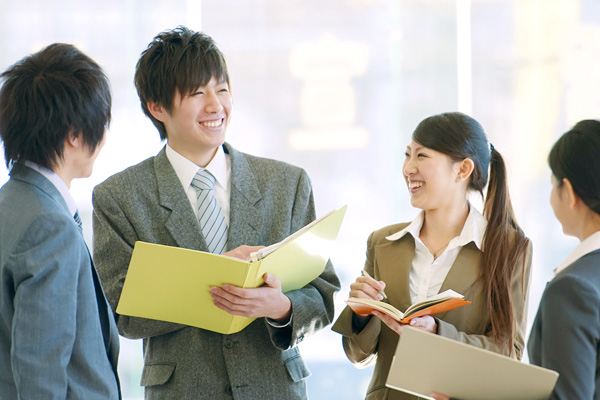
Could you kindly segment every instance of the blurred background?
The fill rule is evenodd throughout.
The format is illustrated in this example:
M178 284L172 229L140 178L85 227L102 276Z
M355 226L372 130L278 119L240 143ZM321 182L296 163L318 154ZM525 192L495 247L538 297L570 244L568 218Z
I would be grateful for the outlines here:
M552 276L552 270L577 244L576 239L564 237L549 205L550 173L545 159L552 143L580 119L600 118L600 3L596 0L209 0L116 0L92 1L58 0L0 1L0 67L2 71L21 58L55 41L74 43L104 67L113 89L113 117L106 145L90 179L73 181L72 190L83 218L87 243L92 244L91 193L94 186L113 174L155 154L163 147L157 131L143 114L132 82L137 58L157 33L181 24L211 34L227 57L235 105L227 140L240 150L261 156L283 160L304 167L312 178L318 215L348 203L348 211L332 259L344 286L337 298L337 314L342 310L349 288L363 265L368 233L385 225L410 220L419 212L410 206L401 171L405 148L416 125L427 116L447 111L462 111L480 120L493 144L509 163L511 196L519 222L534 244L533 273L529 305L530 326L545 284ZM373 369L357 370L345 359L339 335L327 329L302 343L302 351L313 374L308 380L310 399L363 399ZM121 340L120 373L124 397L131 400L144 398L139 383L143 361L140 341ZM2 158L0 185L9 178Z

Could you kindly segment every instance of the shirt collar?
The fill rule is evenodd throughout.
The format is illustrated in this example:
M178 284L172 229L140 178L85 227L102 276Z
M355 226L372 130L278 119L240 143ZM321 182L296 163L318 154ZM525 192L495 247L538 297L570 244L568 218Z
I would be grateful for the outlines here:
M166 154L176 173L183 187L187 189L190 185L199 168L196 164L192 162L180 154L167 144L166 147ZM219 146L215 155L205 169L209 171L215 178L217 183L224 188L227 188L229 177L227 173L227 165L226 156L222 146Z
M554 273L557 274L568 267L576 261L582 257L592 252L600 249L600 231L598 231L588 237L579 244L571 254L560 264L555 268Z
M462 230L459 236L451 240L448 246L449 248L463 246L473 241L480 250L482 249L483 239L487 225L487 220L483 216L476 208L469 204L469 213ZM424 221L424 211L421 211L409 225L403 229L385 238L392 241L398 240L409 233L415 238L418 238Z
M71 194L66 184L56 173L33 162L26 160L25 163L26 166L36 171L42 175L52 183L57 189L65 201L69 209L70 213L74 216L77 209L77 204Z

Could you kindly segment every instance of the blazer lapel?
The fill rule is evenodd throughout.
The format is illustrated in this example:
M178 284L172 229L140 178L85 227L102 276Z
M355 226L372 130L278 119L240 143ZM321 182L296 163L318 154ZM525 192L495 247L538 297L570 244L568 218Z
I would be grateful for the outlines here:
M231 180L230 211L228 233L228 248L233 249L241 245L256 245L265 243L259 243L260 233L260 229L263 223L263 217L257 205L262 196L257 183L257 179L252 170L244 154L232 148L229 144L225 143L224 148L225 152L229 154L231 165Z
M385 292L388 297L388 301L401 311L403 311L411 305L411 301L409 284L410 280L410 272L415 252L415 246L413 238L409 233L398 240L380 244L375 247L375 279L386 281L386 287ZM388 266L392 267L379 268L379 266Z
M206 243L201 233L198 221L192 208L188 198L175 172L166 155L165 148L155 157L154 164L155 174L157 181L159 204L167 210L168 214L165 220L165 227L169 232L179 247L204 251L208 251Z
M463 246L444 281L440 289L440 293L448 289L451 289L465 296L468 290L476 281L479 277L480 273L480 262L481 252L473 242L471 242L464 246ZM437 318L443 318L446 312L436 315Z

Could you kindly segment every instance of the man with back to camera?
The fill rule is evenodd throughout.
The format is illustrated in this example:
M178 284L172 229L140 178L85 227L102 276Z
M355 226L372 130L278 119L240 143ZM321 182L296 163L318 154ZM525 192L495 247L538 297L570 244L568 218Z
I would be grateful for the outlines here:
M120 398L117 365L119 338L112 312L103 292L82 234L76 202L69 192L72 179L90 177L94 162L104 144L106 128L110 120L111 97L108 79L96 63L73 46L59 43L50 46L16 63L0 76L4 83L0 91L0 133L4 146L6 163L10 170L10 179L0 190L0 398L5 399L65 399L100 400Z
M152 121L167 144L156 156L111 177L94 189L94 239L95 259L112 308L116 309L135 242L142 241L225 254L244 259L260 245L268 245L279 241L314 220L315 212L311 183L305 171L285 163L241 153L224 141L232 110L229 76L224 56L208 35L180 27L157 35L142 54L136 67L135 82L144 112ZM116 316L120 333L129 338L143 338L145 363L141 381L147 399L307 399L305 380L310 374L296 346L300 341L331 323L334 314L333 295L341 286L332 266L329 262L323 273L304 288L282 294L280 280L270 274L264 274L265 286L253 289L244 289L228 285L212 288L211 293L216 306L232 314L258 318L240 332L227 335L178 324L120 315ZM213 207L206 213L201 183L209 183Z

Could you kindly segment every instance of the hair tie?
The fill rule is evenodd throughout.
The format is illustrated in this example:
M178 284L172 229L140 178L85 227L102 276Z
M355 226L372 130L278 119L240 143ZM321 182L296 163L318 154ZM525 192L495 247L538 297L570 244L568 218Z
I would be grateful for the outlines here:
M494 150L495 149L492 143L490 141L490 150L492 154Z

